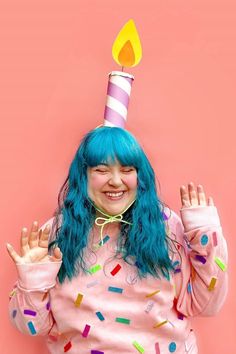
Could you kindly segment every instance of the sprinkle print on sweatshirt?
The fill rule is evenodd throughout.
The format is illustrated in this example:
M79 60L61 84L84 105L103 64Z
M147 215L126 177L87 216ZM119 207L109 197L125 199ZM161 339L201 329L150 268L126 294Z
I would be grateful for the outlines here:
M169 235L173 240L173 246L170 254L174 267L169 279L157 279L150 276L140 279L135 265L129 264L120 257L115 257L116 240L106 234L103 244L99 242L93 246L93 252L87 251L86 261L90 268L87 274L81 274L60 284L57 279L57 274L61 266L61 262L17 265L18 280L10 296L9 313L12 324L23 333L33 336L46 335L49 352L53 354L67 353L72 354L118 354L141 353L154 354L185 353L194 354L198 353L195 335L191 327L190 318L197 315L202 316L214 315L222 308L227 292L227 249L216 207L211 205L180 209L181 218L166 207L164 216ZM52 224L53 218L45 224Z

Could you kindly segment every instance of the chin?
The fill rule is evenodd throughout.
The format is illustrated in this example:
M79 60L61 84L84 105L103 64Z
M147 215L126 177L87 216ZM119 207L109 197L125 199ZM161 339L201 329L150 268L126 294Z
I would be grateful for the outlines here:
M116 215L120 214L125 209L123 208L121 209L111 209L113 210L109 209L105 209L106 213L113 216Z
M120 207L118 206L114 207L116 206L110 207L110 208L106 206L105 209L103 206L102 209L103 210L110 215L114 215L113 216L121 213L125 210L128 205L123 205L125 206L120 206Z

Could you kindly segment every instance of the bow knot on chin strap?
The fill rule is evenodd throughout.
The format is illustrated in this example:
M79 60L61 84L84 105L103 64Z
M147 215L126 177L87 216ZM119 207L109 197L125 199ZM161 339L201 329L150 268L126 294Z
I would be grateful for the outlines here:
M134 202L136 200L133 200L123 212L116 215L110 215L105 213L96 206L93 204L96 210L103 215L105 216L103 217L98 217L95 219L95 223L96 225L101 227L100 232L101 245L103 245L103 229L106 224L114 222L119 222L131 225L133 224L129 222L124 220L123 219L123 215L129 208Z

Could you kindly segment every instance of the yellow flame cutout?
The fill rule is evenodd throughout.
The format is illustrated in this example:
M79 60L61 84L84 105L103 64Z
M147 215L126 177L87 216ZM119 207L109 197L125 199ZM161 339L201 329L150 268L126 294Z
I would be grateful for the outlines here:
M123 67L133 67L137 65L140 61L142 57L142 49L140 39L134 22L131 18L122 28L116 38L113 44L112 50L112 54L114 59L117 63Z

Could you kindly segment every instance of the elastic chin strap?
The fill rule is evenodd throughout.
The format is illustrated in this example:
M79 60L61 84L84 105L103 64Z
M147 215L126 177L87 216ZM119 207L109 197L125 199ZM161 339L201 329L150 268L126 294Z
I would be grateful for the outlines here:
M127 207L122 213L112 216L114 215L111 215L107 214L100 209L93 203L92 203L95 209L105 217L98 217L95 219L95 223L96 225L101 227L100 232L101 245L103 245L103 230L105 225L109 223L116 222L120 222L131 225L133 224L129 222L124 220L123 219L123 215L130 207L135 201L135 198Z

